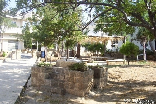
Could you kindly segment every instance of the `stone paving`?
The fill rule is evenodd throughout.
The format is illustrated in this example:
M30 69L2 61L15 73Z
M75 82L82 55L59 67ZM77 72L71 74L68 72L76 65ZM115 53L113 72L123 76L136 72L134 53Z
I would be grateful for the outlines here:
M32 67L35 62L35 58L34 60L31 56L31 54L21 54L21 59L19 60L11 60L11 59L4 62L5 63L0 63L0 104L14 104L16 101L22 89L31 73L31 65Z

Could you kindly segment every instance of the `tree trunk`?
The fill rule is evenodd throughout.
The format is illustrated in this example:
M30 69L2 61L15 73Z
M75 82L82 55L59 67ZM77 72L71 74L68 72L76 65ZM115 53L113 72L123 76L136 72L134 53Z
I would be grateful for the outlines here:
M67 46L67 59L69 59L69 48Z
M131 58L131 56L129 56L127 57L128 65L129 65Z
M57 51L58 55L58 59L60 59L60 51L59 46L58 44Z
M143 43L143 57L145 61L146 59L146 44L145 46L146 42L145 40Z
M77 48L77 53L76 57L79 58L80 58L80 43L78 43Z

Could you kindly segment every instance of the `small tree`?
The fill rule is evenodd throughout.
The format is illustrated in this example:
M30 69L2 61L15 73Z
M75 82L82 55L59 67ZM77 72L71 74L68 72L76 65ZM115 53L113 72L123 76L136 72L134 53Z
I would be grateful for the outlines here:
M130 61L130 60L132 56L137 56L137 55L139 51L139 47L133 43L129 42L127 42L120 47L120 51L119 52L127 56L128 58L128 66Z
M97 53L101 52L101 54L104 54L104 50L105 44L99 43L87 43L83 45L87 50L93 52L94 53L95 52L99 52Z

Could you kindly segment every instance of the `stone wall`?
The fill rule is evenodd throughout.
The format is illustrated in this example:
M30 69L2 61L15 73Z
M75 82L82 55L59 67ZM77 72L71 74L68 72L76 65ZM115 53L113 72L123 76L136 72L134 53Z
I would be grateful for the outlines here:
M72 71L65 68L59 67L48 68L44 67L40 67L34 66L31 70L31 85L35 87L36 87L41 90L45 93L51 95L49 94L56 93L61 94L65 94L65 92L79 96L83 96L92 88L93 84L93 71L91 70L83 72L76 71Z
M94 88L102 89L103 88L107 85L108 79L108 68L102 67L104 68L99 68L93 67L92 70L94 70Z
M66 92L67 92L74 95L83 96L90 91L93 86L93 70L84 71L84 72L69 70L65 70L65 82L64 86L66 90Z
M100 89L105 87L107 83L108 72L108 68L99 68L93 67L92 70L84 71L84 72L69 70L67 68L57 67L41 67L35 66L31 68L31 85L38 88L38 89L43 91L47 96L48 94L50 95L54 93L61 94L65 94L66 92L71 94L79 96L83 96L90 91L93 86L95 87L93 88L100 88Z

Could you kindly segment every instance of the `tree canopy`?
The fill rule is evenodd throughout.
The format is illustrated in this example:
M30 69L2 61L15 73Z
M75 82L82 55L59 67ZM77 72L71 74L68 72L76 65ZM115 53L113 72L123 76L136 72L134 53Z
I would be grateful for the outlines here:
M52 1L50 3L54 5L58 12L60 12L67 11L72 9L73 10L81 5L86 5L86 9L83 11L87 10L92 11L94 10L93 17L91 21L85 24L87 25L83 26L85 27L91 23L92 21L96 21L97 24L96 31L101 30L105 32L109 32L121 34L122 32L123 31L127 33L131 33L135 31L134 27L142 27L148 30L155 38L156 40L156 1L152 0L134 0L136 1L130 0L84 0L74 0L76 1L70 0L45 0L46 1L49 3L48 1ZM45 6L48 4L42 1L44 0L33 0L32 1L31 3L29 0L16 0L17 4L17 9L21 9L22 13L33 9L38 7ZM82 30L85 28L81 28Z
M83 37L83 33L80 29L79 31L79 26L81 26L81 13L78 7L77 10L72 10L68 11L60 12L57 11L57 8L52 9L50 9L54 7L54 6L50 4L46 4L48 5L44 7L37 8L35 12L33 13L32 18L27 19L29 20L27 24L28 24L30 29L30 26L33 31L29 34L32 34L32 38L39 42L44 44L44 46L50 46L54 43L56 43L60 44L61 41L66 40L74 40L72 41L76 43ZM27 29L28 31L28 28Z
M1 0L0 3L0 25L2 25L3 21L6 16L7 11L6 8L9 1L10 0ZM0 26L0 28L1 28L1 27Z

